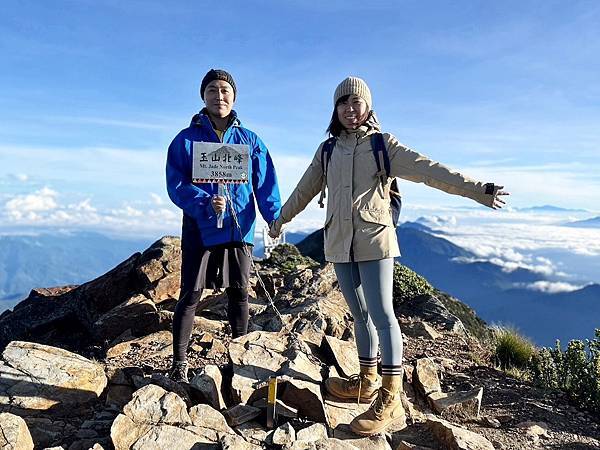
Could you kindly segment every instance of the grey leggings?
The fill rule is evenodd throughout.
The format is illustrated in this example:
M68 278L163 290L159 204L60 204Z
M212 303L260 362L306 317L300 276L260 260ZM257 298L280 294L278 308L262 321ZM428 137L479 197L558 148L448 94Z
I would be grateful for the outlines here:
M392 257L380 260L334 264L335 270L340 288L353 315L356 341L360 364L364 366L376 366L377 360L378 347L381 347L382 375L400 375L402 371L403 343L401 331L393 309L393 271L394 261Z

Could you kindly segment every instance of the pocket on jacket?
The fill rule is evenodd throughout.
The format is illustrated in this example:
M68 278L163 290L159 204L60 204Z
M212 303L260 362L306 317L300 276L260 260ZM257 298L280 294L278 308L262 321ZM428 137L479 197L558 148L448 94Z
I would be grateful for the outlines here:
M334 214L332 211L331 213L326 216L326 219L323 227L325 231L326 230L330 224L333 218Z
M373 223L386 226L393 226L391 211L388 211L380 209L363 209L359 210L359 214L362 220L366 222Z

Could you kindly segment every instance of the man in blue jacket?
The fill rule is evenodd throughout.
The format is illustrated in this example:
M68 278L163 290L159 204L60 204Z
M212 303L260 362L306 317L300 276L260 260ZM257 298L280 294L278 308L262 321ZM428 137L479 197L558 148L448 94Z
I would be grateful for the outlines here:
M190 126L179 133L169 146L166 169L167 188L169 196L174 203L183 210L181 289L173 320L173 365L170 375L172 379L187 382L187 360L186 353L193 325L195 310L204 288L225 288L228 298L228 317L234 338L246 333L248 325L248 281L250 270L256 218L255 202L265 222L269 223L277 218L280 212L281 202L275 170L267 148L256 134L242 126L233 107L237 94L235 82L230 74L223 70L209 70L202 81L199 93L206 106L193 117ZM224 196L218 194L218 183L192 183L193 142L220 142L234 144L245 144L250 148L249 182L244 184L227 184ZM218 215L222 215L223 225L220 229L217 223Z

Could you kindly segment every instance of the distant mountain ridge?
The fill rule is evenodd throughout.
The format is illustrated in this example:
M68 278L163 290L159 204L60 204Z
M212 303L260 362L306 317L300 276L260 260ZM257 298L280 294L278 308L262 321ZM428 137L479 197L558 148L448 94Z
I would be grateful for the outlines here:
M600 228L600 216L596 217L594 217L589 219L572 222L566 223L565 226L581 228Z
M589 212L583 209L578 209L564 208L551 205L543 205L541 206L536 206L521 208L514 208L519 211L542 212Z

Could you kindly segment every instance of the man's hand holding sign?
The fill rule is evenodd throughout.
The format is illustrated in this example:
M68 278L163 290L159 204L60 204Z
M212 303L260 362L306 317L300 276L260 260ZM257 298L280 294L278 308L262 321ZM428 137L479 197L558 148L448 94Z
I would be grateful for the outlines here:
M211 200L211 203L213 208L217 214L220 214L224 212L226 208L226 198L223 196L218 195L214 195Z

